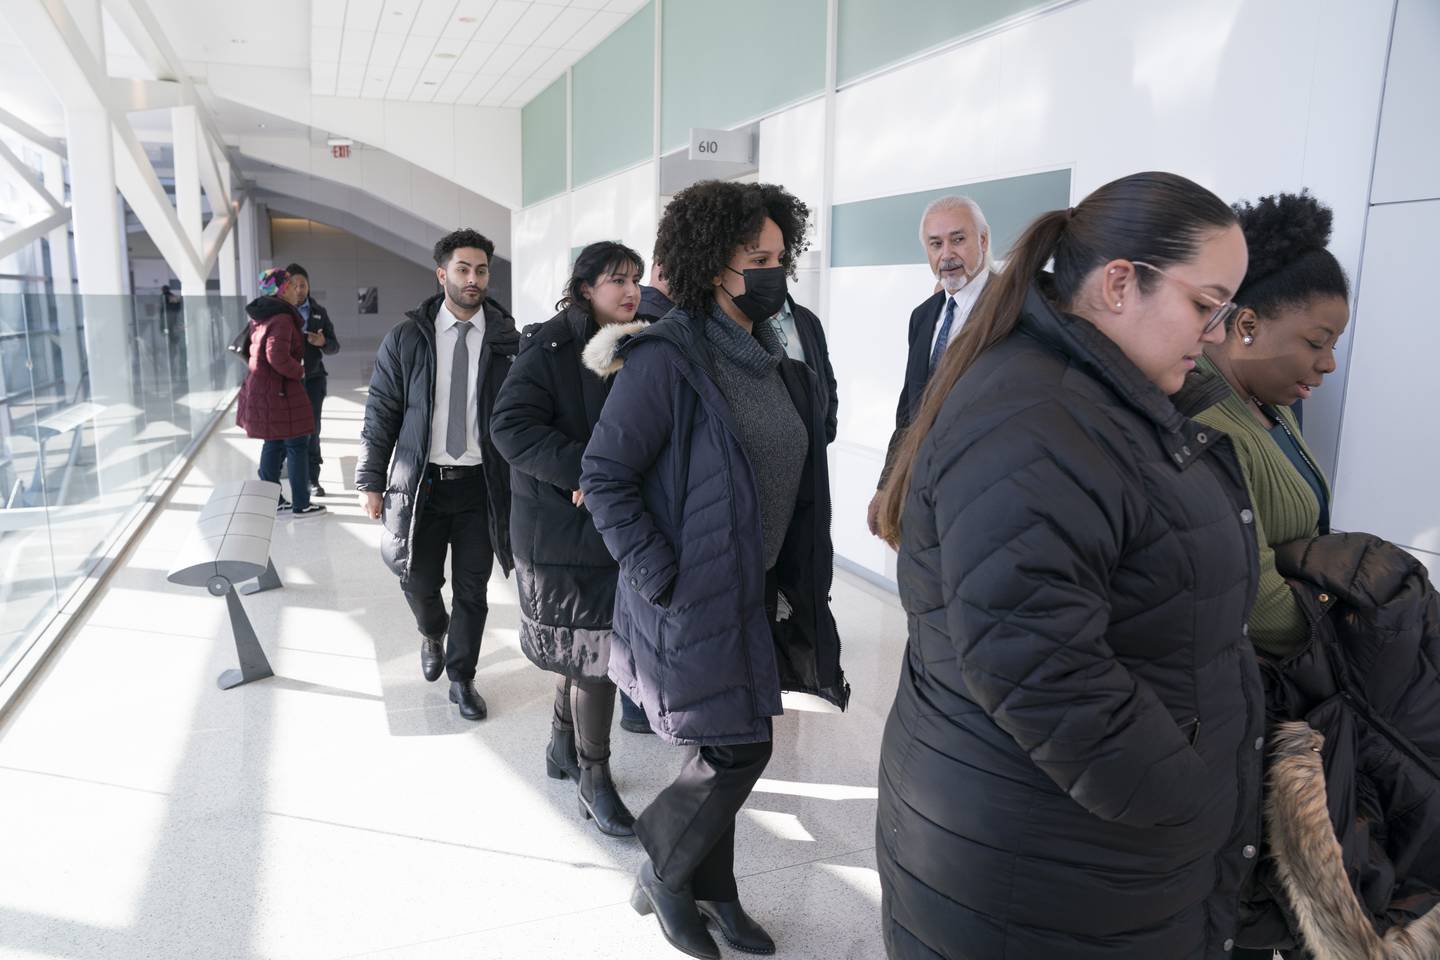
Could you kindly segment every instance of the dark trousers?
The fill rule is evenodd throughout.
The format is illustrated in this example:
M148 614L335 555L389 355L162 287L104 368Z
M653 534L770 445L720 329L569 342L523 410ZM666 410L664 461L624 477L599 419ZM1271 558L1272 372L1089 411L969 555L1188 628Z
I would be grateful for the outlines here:
M258 475L261 480L279 482L282 460L285 464L291 491L292 510L298 512L309 506L310 501L308 460L307 453L309 442L308 435L284 440L264 440L262 447Z
M587 679L575 680L562 676L557 678L553 720L553 726L562 731L574 729L580 767L587 768L609 763L611 737L617 689L609 679Z
M306 379L304 383L314 417L314 432L310 435L308 448L309 480L311 484L319 484L320 469L323 459L321 455L320 442L321 420L323 403L327 393L327 376L322 375Z
M488 612L487 587L495 561L489 534L487 486L479 469L463 478L448 480L433 479L428 469L416 507L420 512L415 528L409 574L402 587L422 635L435 638L448 632L445 655L447 677L454 682L474 679ZM441 594L447 550L450 558L453 587L453 611L447 615Z
M735 819L767 765L773 748L770 740L758 743L692 748L679 776L641 813L635 829L662 883L674 890L689 884L696 900L737 901L738 889L734 874Z

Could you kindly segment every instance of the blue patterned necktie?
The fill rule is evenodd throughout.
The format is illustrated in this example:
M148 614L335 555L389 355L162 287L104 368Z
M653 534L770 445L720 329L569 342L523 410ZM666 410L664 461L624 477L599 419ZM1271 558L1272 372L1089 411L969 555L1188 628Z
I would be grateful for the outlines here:
M932 373L943 355L949 340L956 307L956 302L954 297L948 298L942 323L930 357L929 369Z

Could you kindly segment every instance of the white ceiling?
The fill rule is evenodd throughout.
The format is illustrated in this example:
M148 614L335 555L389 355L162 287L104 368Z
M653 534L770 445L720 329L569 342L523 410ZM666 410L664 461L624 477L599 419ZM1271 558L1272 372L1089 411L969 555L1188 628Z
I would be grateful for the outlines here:
M312 94L419 102L510 107L521 107L636 12L648 0L310 0L310 60Z

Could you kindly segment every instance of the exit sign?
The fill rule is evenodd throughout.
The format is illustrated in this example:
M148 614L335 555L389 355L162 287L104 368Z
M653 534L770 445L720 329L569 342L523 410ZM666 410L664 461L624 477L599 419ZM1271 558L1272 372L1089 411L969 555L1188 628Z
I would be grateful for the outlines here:
M336 159L344 159L349 157L351 148L349 144L340 144L336 145L332 145L332 157Z

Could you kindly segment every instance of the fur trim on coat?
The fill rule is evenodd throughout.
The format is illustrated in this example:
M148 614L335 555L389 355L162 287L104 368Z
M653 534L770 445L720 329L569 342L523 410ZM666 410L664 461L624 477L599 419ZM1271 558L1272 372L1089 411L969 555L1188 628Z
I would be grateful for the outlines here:
M1440 908L1432 909L1414 922L1389 929L1381 939L1349 881L1327 807L1326 785L1321 753L1324 737L1301 720L1278 724L1271 738L1272 758L1265 809L1270 844L1284 888L1299 921L1305 944L1318 960L1430 960L1440 956Z
M602 326L585 346L582 357L585 366L602 379L607 379L619 371L624 365L624 360L618 356L619 347L625 339L642 331L650 326L650 322L637 320L629 323Z

